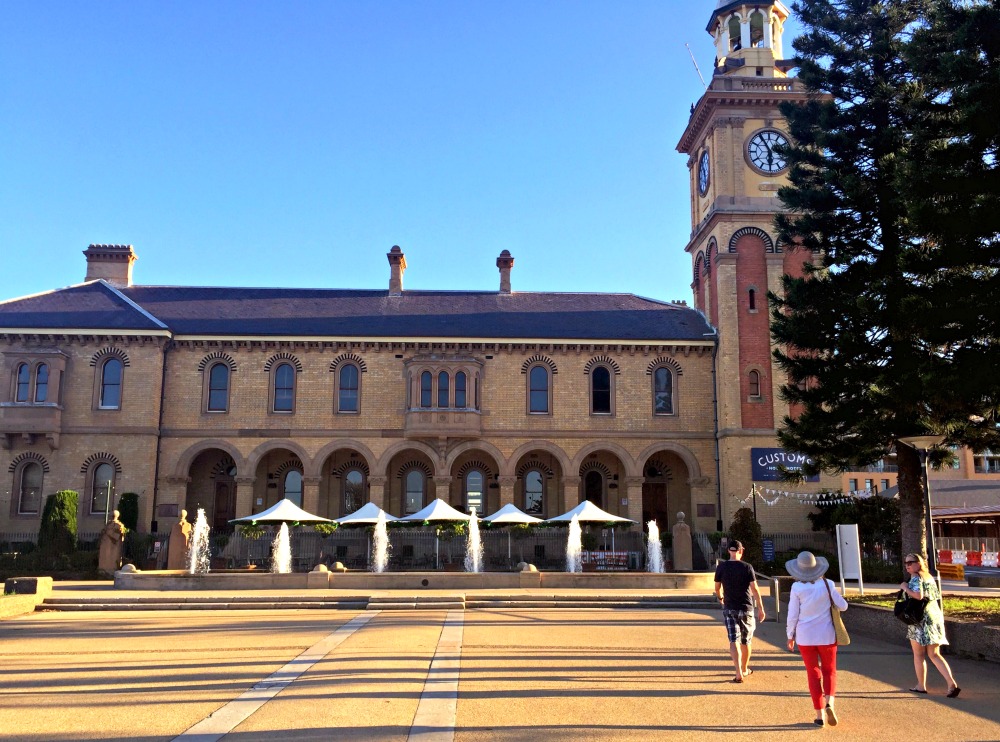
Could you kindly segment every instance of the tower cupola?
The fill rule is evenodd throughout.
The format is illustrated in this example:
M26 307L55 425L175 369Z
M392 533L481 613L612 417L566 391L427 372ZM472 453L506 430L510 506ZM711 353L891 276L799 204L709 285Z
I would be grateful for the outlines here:
M785 23L789 16L789 11L780 0L766 0L751 3L735 1L720 0L705 30L714 37L716 50L715 75L727 75L768 77L784 77L792 65L783 59L782 38Z

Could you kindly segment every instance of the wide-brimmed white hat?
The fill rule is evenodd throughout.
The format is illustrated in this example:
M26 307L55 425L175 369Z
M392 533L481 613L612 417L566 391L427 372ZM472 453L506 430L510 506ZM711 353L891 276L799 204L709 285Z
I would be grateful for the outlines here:
M790 560L785 563L786 569L791 576L800 581L807 582L811 582L820 578L829 569L829 561L823 556L817 557L810 552L804 551L798 555L796 559Z

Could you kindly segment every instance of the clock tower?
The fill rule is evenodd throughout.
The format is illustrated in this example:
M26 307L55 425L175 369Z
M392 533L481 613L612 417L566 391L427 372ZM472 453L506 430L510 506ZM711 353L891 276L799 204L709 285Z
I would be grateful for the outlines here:
M783 58L782 35L790 11L778 0L735 2L719 1L705 29L715 39L715 65L711 83L694 108L676 149L689 156L691 236L686 248L692 259L694 302L720 333L716 370L719 457L723 528L728 526L734 513L751 488L751 449L776 447L775 430L790 408L777 394L783 380L772 361L767 291L780 291L782 273L800 275L804 257L799 251L786 251L777 240L773 216L783 208L776 191L787 182L787 165L778 148L788 140L787 126L778 108L782 101L806 101L804 85L788 74L793 64ZM760 519L766 531L801 531L804 513L795 506L770 509Z

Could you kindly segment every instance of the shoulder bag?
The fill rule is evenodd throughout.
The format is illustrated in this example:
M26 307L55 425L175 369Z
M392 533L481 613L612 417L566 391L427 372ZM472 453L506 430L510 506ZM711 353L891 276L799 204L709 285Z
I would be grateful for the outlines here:
M835 630L836 642L837 646L846 646L850 644L851 640L842 619L841 612L836 606L832 599L832 594L829 581L825 578L821 578L826 586L830 600L830 610L832 622Z
M926 596L919 600L911 597L902 590L897 592L896 601L894 607L894 615L905 624L910 625L916 625L923 622L925 608L930 598Z

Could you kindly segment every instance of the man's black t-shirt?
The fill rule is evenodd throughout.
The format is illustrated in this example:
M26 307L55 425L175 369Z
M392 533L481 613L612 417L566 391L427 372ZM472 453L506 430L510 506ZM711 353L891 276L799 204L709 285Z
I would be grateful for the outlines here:
M741 560L729 560L719 564L715 574L715 582L722 584L725 609L744 611L752 610L754 601L750 586L755 580L755 573L751 565Z

